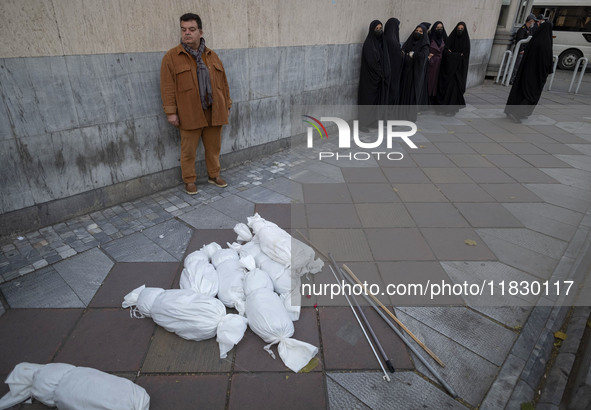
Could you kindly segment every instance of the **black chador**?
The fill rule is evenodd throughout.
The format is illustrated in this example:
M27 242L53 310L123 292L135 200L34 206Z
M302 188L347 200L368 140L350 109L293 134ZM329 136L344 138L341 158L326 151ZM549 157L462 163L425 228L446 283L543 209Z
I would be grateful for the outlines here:
M527 45L514 82L509 95L505 109L505 113L515 121L517 122L531 115L541 96L547 77L552 71L553 64L552 59L552 24L549 22L544 22L540 26L530 41Z
M427 94L424 90L425 85L427 62L429 51L429 43L427 29L424 25L418 25L403 45L404 59L401 81L401 95L400 99L401 111L401 119L412 121L416 120L418 105L428 105ZM416 29L422 29L422 34Z

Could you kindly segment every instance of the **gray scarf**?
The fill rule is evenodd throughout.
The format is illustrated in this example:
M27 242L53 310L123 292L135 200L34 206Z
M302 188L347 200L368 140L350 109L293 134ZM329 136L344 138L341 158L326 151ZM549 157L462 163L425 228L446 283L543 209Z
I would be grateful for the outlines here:
M183 43L182 44L184 48L189 54L195 58L197 65L197 75L202 106L205 111L213 102L213 99L211 83L209 71L202 59L201 56L205 48L205 42L204 38L201 38L199 47L197 51L192 49Z

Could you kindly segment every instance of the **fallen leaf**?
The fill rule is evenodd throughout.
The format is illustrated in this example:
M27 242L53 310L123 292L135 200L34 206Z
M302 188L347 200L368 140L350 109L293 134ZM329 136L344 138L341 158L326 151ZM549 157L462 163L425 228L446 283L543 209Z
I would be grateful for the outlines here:
M394 187L393 186L393 191L396 192L398 192L398 189Z
M564 332L558 331L554 333L554 337L557 339L562 340L566 340L567 336Z
M308 373L314 369L319 365L319 360L316 356L309 361L307 365L302 368L298 373Z
M425 146L421 145L419 145L419 148L427 148Z
M471 239L467 239L464 241L466 245L472 246L476 246L477 244L477 242Z

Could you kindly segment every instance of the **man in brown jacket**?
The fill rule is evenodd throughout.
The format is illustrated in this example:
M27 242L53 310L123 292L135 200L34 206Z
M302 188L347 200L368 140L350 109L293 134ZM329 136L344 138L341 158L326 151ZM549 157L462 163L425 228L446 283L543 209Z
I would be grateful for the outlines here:
M224 68L220 59L214 51L206 47L202 34L202 23L199 16L191 12L180 17L181 43L167 52L162 61L160 77L161 83L161 97L168 122L180 130L181 140L181 170L186 192L192 195L197 193L195 161L197 148L201 138L204 147L206 167L208 174L208 182L220 187L226 187L227 183L220 177L220 165L219 158L221 146L221 130L223 125L228 123L229 111L232 104L229 93L229 88Z

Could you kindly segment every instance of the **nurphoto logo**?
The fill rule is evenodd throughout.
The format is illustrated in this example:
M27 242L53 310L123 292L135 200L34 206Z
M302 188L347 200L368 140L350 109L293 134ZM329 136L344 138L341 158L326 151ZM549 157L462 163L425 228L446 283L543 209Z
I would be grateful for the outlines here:
M412 141L410 137L416 134L417 130L416 124L409 121L397 120L387 120L385 128L383 119L378 121L377 134L376 139L370 142L366 142L362 141L359 135L359 120L353 120L353 134L351 139L351 128L346 121L338 117L321 117L320 120L308 115L303 115L306 119L302 120L312 126L307 128L307 148L313 148L314 129L321 138L328 139L328 134L323 123L327 121L333 122L338 127L338 145L339 149L351 149L352 141L355 146L366 151L351 151L347 152L323 151L319 152L319 160L332 158L338 160L351 160L366 161L373 157L379 160L383 158L390 160L401 160L404 156L403 152L378 150L386 139L386 149L391 150L393 146L393 142L394 138L400 138L409 148L414 149L418 148ZM400 130L400 127L407 130Z

